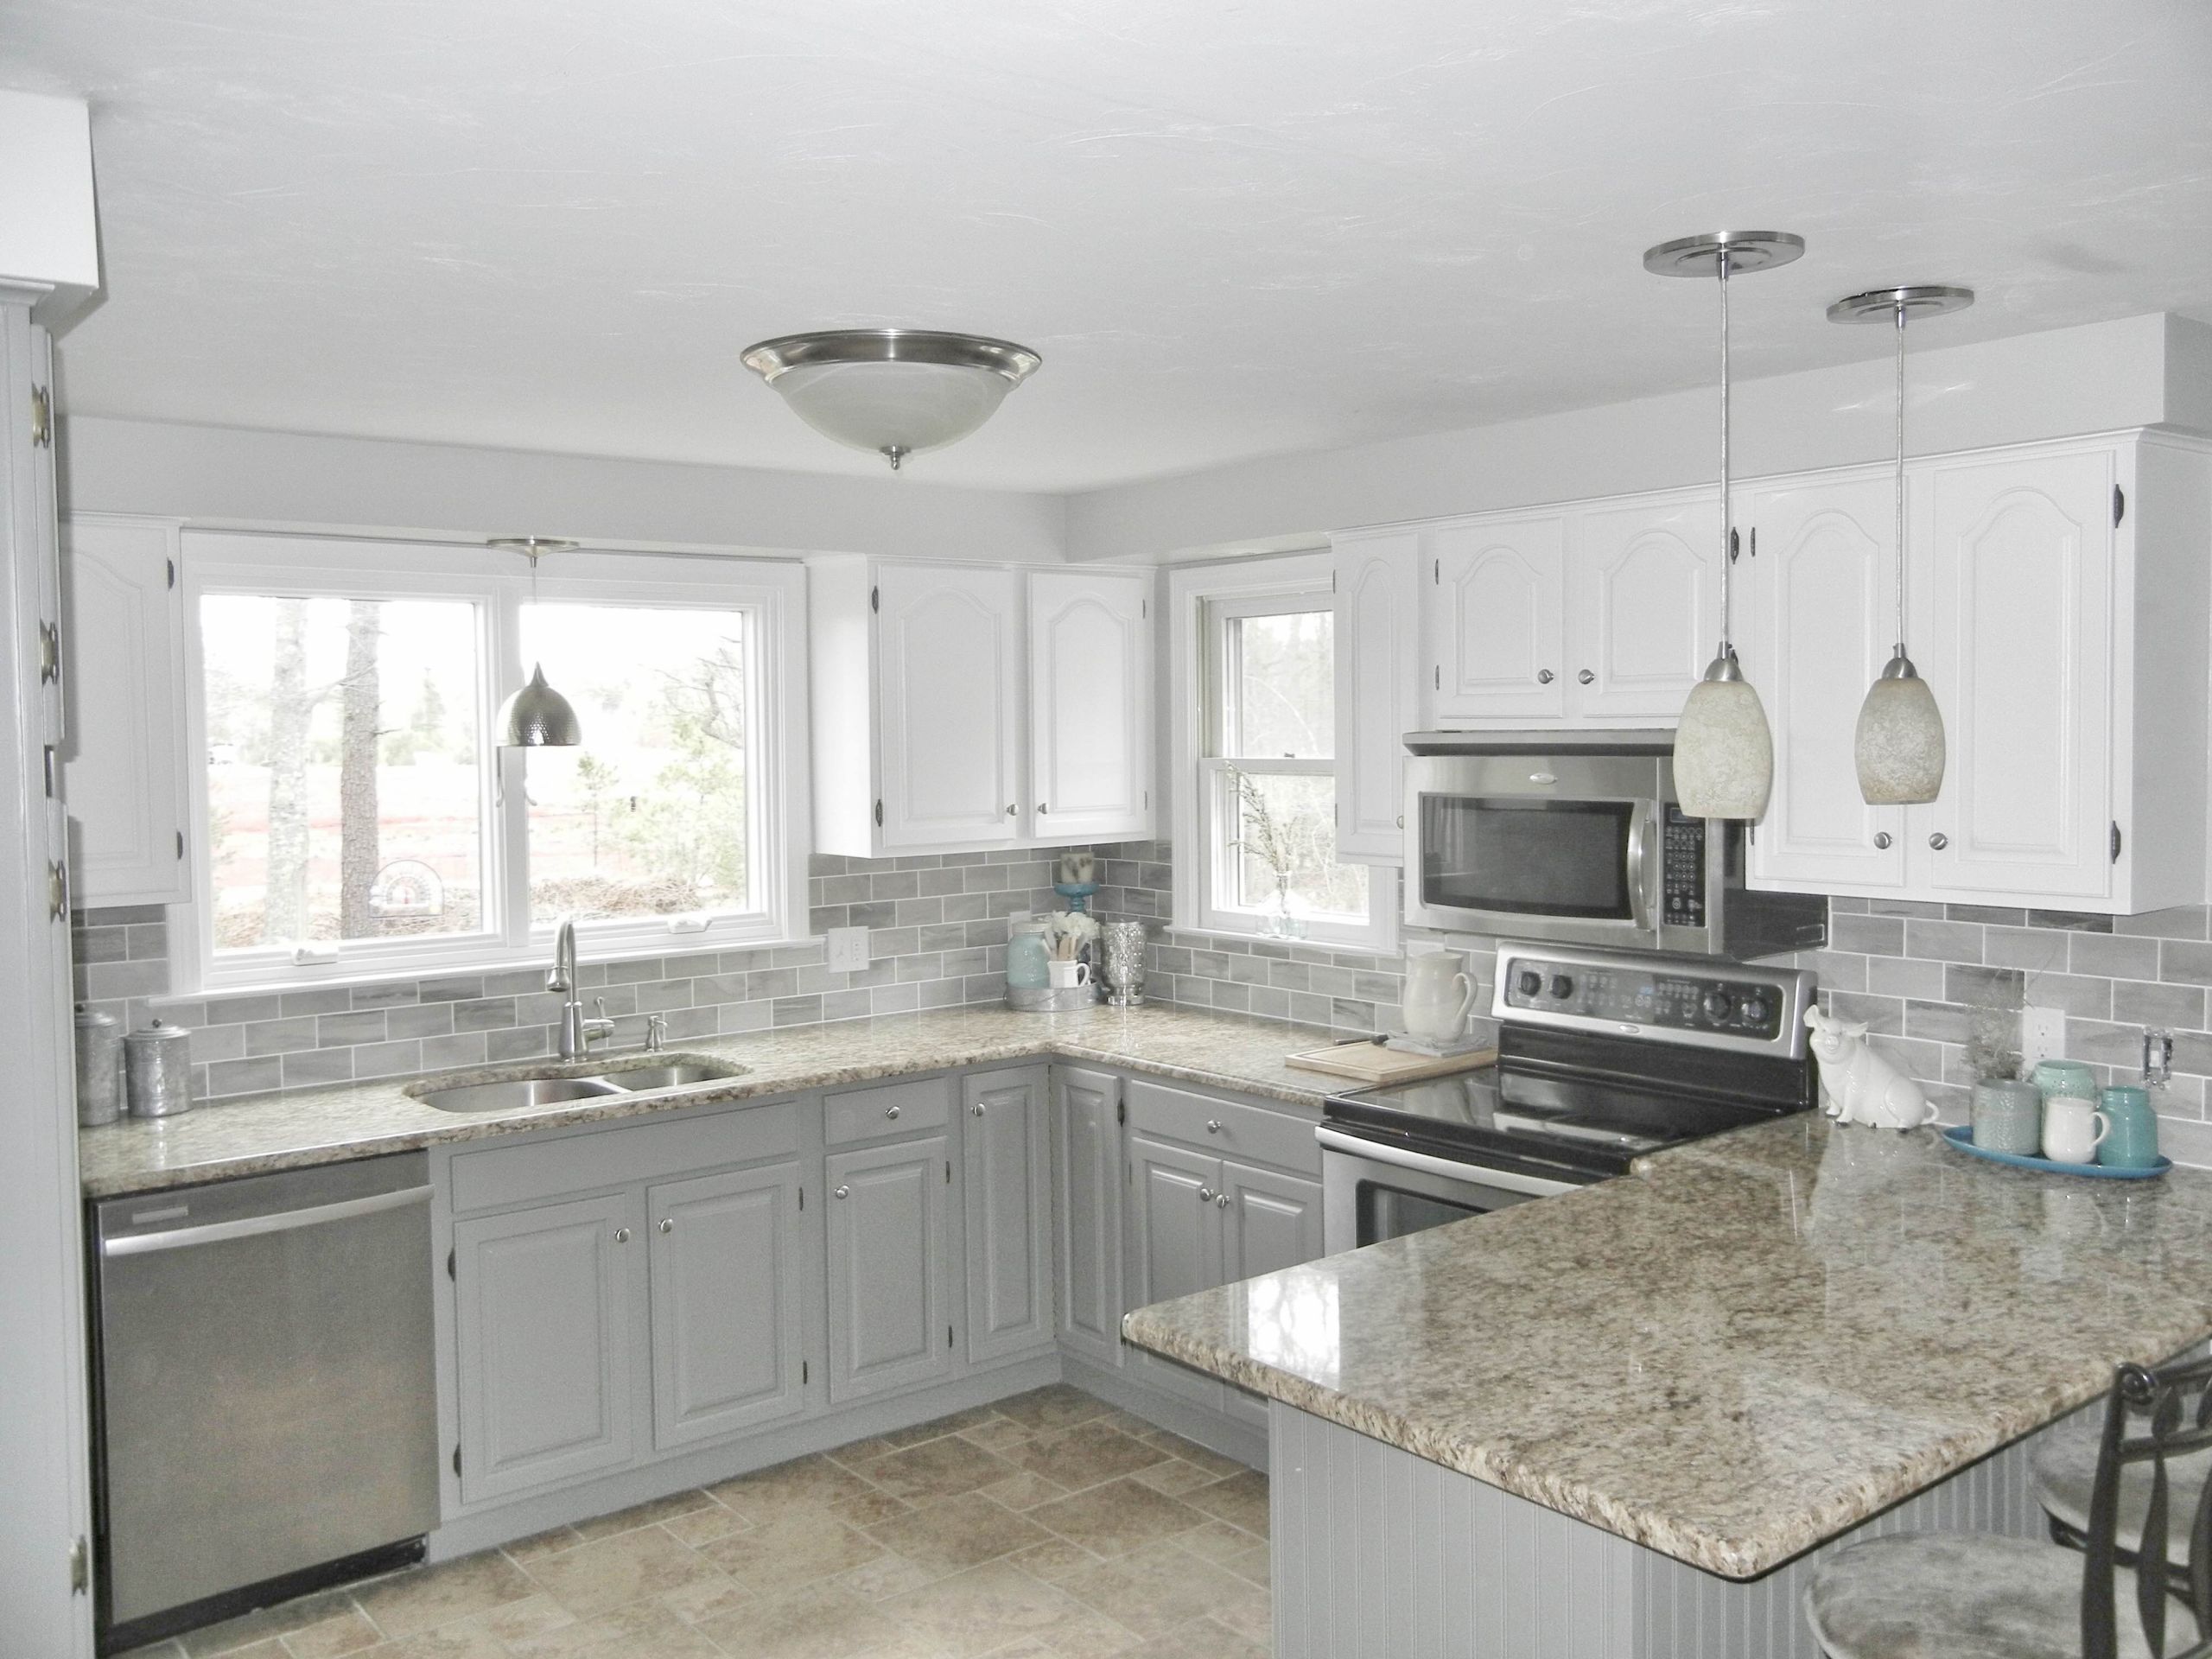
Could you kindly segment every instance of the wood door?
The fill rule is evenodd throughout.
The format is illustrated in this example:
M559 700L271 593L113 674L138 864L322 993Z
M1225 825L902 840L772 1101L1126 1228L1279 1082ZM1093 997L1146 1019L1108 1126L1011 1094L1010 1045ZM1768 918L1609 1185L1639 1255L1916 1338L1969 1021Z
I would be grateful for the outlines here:
M1673 722L1713 652L1719 634L1719 582L1720 516L1717 498L1702 495L1652 499L1576 514L1566 662L1573 683L1568 706L1577 718L1598 724ZM1750 561L1739 558L1736 573L1745 575Z
M1152 631L1148 607L1154 580L1149 571L1033 571L1029 575L1028 639L1033 837L1040 841L1147 838L1152 834Z
M1906 867L1905 808L1867 805L1859 790L1853 753L1858 714L1868 688L1891 653L1896 634L1894 482L1883 477L1838 482L1815 480L1749 497L1742 516L1758 533L1758 551L1744 587L1739 654L1766 704L1774 738L1774 789L1751 847L1751 876L1757 886L1820 892L1891 893L1904 886Z
M644 1260L638 1201L634 1192L563 1203L454 1224L454 1236L461 1453L461 1492L466 1503L510 1496L629 1463L634 1448L631 1346Z
M1912 646L1946 720L1948 766L1942 797L1912 813L1913 887L1932 897L2101 899L2111 892L2111 707L2114 456L2102 450L1932 466L1929 495L1932 594L1924 658L1916 632Z
M1222 1166L1220 1193L1225 1198L1224 1241L1225 1282L1253 1280L1322 1256L1323 1195L1319 1183L1225 1160ZM1292 1341L1310 1332L1317 1346L1312 1359L1325 1360L1319 1347L1332 1338L1334 1311L1319 1303L1300 1307L1296 1299L1320 1295L1319 1287L1290 1284L1249 1291L1256 1312L1264 1306L1272 1323ZM1267 1414L1264 1398L1236 1386L1224 1389L1224 1406L1231 1414L1263 1427Z
M63 634L65 682L69 688L68 737L63 747L65 797L73 822L71 874L81 905L172 904L188 901L186 774L183 768L182 614L177 581L178 537L175 523L86 516L73 519L62 531L67 590Z
M804 1253L799 1217L800 1166L791 1162L656 1185L646 1194L652 1315L654 1445L661 1450L710 1439L800 1413L805 1404L802 1381Z
M1124 1357L1119 1325L1124 1309L1122 1279L1122 1169L1120 1112L1123 1081L1115 1074L1062 1066L1054 1071L1054 1172L1057 1185L1055 1259L1059 1338L1067 1347L1099 1363L1118 1367Z
M878 736L882 815L879 850L885 855L947 846L1013 842L1023 833L1020 768L1022 659L1020 574L1011 569L884 563L877 565Z
M1405 734L1419 728L1421 551L1416 532L1395 531L1337 538L1334 550L1336 619L1334 632L1338 857L1344 861L1396 865L1403 863Z
M1436 527L1423 536L1428 560L1432 713L1439 725L1479 723L1522 724L1561 721L1567 709L1561 628L1566 519L1555 513L1464 521Z
M1223 1283L1223 1211L1217 1204L1221 1176L1220 1160L1145 1135L1128 1138L1135 1204L1134 1217L1133 1304L1142 1307L1211 1288ZM1217 1380L1156 1356L1132 1350L1133 1365L1152 1385L1217 1408L1223 1387Z
M962 1080L968 1358L976 1363L1038 1348L1051 1341L1053 1332L1050 1213L1052 1186L1046 1068L1036 1066L969 1075Z
M950 1185L949 1139L936 1136L830 1156L826 1161L830 1337L830 1398L836 1403L942 1378L953 1369L953 1332L946 1287L946 1199Z

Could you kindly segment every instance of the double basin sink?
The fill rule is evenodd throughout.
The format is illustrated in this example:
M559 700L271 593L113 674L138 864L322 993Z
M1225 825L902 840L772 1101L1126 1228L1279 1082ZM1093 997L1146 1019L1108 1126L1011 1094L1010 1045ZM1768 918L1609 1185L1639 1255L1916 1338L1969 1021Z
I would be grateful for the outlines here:
M559 1073L524 1073L493 1081L450 1086L415 1085L405 1091L424 1104L441 1110L464 1113L510 1111L607 1096L678 1089L742 1076L749 1067L690 1058L674 1058L606 1066L588 1075L566 1075L573 1067L563 1065Z

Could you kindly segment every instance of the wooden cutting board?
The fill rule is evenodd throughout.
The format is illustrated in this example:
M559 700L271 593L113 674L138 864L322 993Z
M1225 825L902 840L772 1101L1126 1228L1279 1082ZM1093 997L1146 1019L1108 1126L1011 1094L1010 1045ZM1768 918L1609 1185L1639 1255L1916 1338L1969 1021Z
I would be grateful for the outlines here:
M1477 1049L1450 1056L1433 1056L1363 1042L1333 1045L1287 1055L1285 1063L1293 1067L1355 1080L1367 1086L1379 1086L1430 1078L1479 1068L1494 1063L1497 1055L1495 1047Z

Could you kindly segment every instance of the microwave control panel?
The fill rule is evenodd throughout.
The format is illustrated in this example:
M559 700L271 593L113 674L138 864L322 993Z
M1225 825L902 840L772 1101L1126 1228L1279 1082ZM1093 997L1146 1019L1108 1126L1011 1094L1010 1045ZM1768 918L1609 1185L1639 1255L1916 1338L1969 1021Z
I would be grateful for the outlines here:
M1664 809L1662 842L1662 925L1702 928L1707 925L1706 894L1706 821L1685 815L1679 806L1670 802Z

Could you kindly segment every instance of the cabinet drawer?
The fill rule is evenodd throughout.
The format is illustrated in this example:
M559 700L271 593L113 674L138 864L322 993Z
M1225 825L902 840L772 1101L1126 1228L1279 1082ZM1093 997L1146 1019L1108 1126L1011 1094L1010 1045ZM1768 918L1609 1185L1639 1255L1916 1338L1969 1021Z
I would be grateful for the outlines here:
M825 1142L833 1147L890 1135L944 1128L950 1121L952 1085L950 1077L941 1077L827 1095L823 1101Z
M721 1166L796 1154L800 1142L798 1106L793 1100L585 1132L524 1145L492 1148L456 1155L451 1164L454 1209L461 1212L698 1173Z
M1126 1096L1130 1128L1139 1133L1170 1138L1214 1154L1262 1162L1294 1172L1318 1175L1320 1155L1314 1135L1317 1120L1141 1081L1131 1081Z

